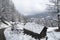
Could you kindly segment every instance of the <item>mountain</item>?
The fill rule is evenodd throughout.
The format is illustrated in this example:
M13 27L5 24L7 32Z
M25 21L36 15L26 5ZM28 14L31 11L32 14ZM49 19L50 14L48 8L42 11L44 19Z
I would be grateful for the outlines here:
M34 15L29 15L26 17L31 18L43 18L49 16L49 14L47 13L38 13Z

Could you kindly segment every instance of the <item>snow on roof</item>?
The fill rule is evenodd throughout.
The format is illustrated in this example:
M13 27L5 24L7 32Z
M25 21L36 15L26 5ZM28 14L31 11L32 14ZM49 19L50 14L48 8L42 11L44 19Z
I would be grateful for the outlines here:
M44 27L44 26L38 24L32 23L27 23L24 28L26 29L34 32L40 34Z

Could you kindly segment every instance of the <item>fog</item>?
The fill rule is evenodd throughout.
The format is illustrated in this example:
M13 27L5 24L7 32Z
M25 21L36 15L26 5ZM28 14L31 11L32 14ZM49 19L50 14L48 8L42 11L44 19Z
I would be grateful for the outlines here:
M30 15L37 14L37 12L44 12L46 9L47 5L45 5L49 3L49 1L47 0L12 0L17 10L22 14L26 15Z

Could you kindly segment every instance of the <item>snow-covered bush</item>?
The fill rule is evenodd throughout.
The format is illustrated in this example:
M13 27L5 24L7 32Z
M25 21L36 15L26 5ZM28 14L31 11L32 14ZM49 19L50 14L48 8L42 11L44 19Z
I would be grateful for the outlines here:
M23 32L23 24L16 22L12 22L11 27L11 31L16 31L14 32L19 33Z

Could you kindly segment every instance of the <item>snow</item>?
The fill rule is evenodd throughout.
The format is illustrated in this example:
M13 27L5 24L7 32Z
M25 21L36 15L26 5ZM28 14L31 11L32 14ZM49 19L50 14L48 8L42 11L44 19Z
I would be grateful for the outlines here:
M57 35L56 38L59 39L60 39L60 32L53 32L55 36L56 35Z
M54 32L47 33L48 39L49 40L60 40L60 32L56 32L52 31Z
M58 27L48 27L47 32L54 31L56 29L58 29Z
M7 28L4 32L6 39L7 40L37 40L35 39L30 36L25 34L25 35L22 33L20 33L18 34L13 31L11 31L11 28Z
M15 30L14 31L11 31L11 27L8 28L7 29L5 29L4 34L6 38L6 40L39 40L32 37L26 34L24 34L23 32L17 33L18 31ZM24 28L27 27L27 29L30 29L32 26L33 30L35 32L39 31L40 32L40 30L42 30L43 29L43 26L41 26L42 28L40 28L40 25L34 23L28 23L24 26L23 24L18 24L16 25L17 26L17 29L21 29L21 28ZM46 38L44 38L40 40L46 40ZM32 28L31 31L32 31ZM39 30L39 29L41 29ZM38 27L37 26L38 26ZM35 29L34 29L35 28ZM39 29L38 28L39 28ZM37 29L38 29L38 30ZM35 31L34 30L35 30Z
M4 34L6 38L6 40L37 40L39 39L34 39L34 38L28 35L23 33L24 32L16 33L19 31L13 30L15 31L11 31L11 27L7 27L9 28L5 29ZM24 28L25 28L37 33L41 32L41 30L45 27L34 23L27 23L26 25L20 24L18 24L16 25L18 30ZM54 30L59 28L57 27L48 27L47 32L47 34L48 40L60 40L60 32L55 32ZM42 38L41 40L46 40L46 38Z
M9 27L9 26L2 23L0 26L0 29Z
M54 30L59 28L57 27L49 27L47 31L47 34L48 40L60 40L60 32L55 32Z
M24 27L25 26L21 23L16 24L18 25L14 25L14 29L23 29Z
M40 34L44 27L44 26L38 24L32 23L27 23L24 27L24 28L34 32Z
M8 25L5 24L1 22L0 27L0 29L5 28L7 28L11 26L11 24L9 22L5 21Z
M7 40L39 40L37 39L36 39L26 34L24 36L24 33L17 33L13 31L11 31L11 28L7 28L4 32L6 39ZM42 38L44 39L40 39L42 40L46 40L46 38Z

